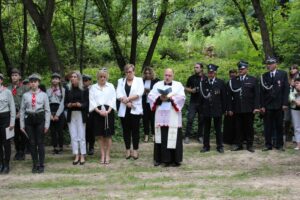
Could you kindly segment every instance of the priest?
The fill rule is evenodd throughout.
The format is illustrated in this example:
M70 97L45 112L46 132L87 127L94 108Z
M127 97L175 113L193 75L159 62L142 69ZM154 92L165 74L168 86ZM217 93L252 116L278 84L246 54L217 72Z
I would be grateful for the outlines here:
M154 156L154 166L159 166L160 164L164 164L164 166L180 166L182 161L183 153L182 137L181 133L182 121L182 115L181 111L184 105L185 99L184 87L181 83L173 80L174 76L174 70L169 68L164 71L164 80L156 83L153 87L148 96L151 108L155 113L155 133Z

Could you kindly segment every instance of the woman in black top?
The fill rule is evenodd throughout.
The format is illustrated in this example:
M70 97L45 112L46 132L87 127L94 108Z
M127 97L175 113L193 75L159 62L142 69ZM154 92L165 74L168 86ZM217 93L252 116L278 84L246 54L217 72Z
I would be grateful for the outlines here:
M66 92L65 101L65 106L68 108L67 113L67 120L71 137L72 149L75 158L72 165L76 165L80 162L82 166L85 162L86 149L85 130L85 126L87 118L88 104L88 96L89 98L88 90L84 90L82 84L82 75L78 72L73 72L70 78L70 83L67 88Z
M150 67L145 67L143 74L144 89L144 93L142 97L143 113L143 123L144 133L145 139L144 137L144 142L148 142L149 140L149 135L150 129L151 127L151 131L152 137L154 134L154 112L151 111L150 105L148 102L147 97L150 91L153 87L153 85L159 81L159 79L155 78L155 75L153 69Z

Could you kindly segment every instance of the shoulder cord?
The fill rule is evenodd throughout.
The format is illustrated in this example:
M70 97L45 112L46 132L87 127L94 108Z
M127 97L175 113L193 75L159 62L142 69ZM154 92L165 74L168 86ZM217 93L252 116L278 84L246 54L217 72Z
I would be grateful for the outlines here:
M267 90L271 90L273 87L273 85L272 85L269 87L264 84L263 75L261 75L261 85Z
M241 92L242 88L241 87L237 89L233 89L232 86L232 82L233 81L229 80L229 85L232 92Z
M200 91L202 96L206 99L210 98L211 97L211 93L210 92L206 95L204 95L202 87L202 81L200 81Z

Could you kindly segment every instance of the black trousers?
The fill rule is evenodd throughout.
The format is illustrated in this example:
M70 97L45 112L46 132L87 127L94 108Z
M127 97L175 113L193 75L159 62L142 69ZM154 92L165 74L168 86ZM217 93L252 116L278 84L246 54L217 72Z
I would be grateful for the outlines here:
M95 139L95 137L92 125L93 123L93 117L94 113L90 113L87 119L86 124L86 141L87 149L89 150L94 149Z
M253 124L254 122L254 114L252 113L237 113L236 115L235 113L236 121L239 122L235 124L236 126L236 133L235 140L236 138L235 144L236 144L241 147L243 146L243 143L244 139L245 139L247 143L247 147L251 147L253 146L254 134Z
M144 133L145 135L149 135L150 131L150 127L151 129L151 134L154 135L154 120L155 112L151 111L150 104L148 103L143 103L143 118L142 116L143 123Z
M161 144L154 143L154 161L161 163L165 163L169 164L172 163L178 163L182 162L183 158L183 152L182 135L181 130L179 127L178 132L176 144L176 148L174 149L169 149L167 148L168 136L168 127L161 127Z
M19 153L23 154L25 150L26 144L27 146L29 142L28 139L20 129L20 121L21 120L17 119L15 121L15 128L14 126L15 135L14 140L16 152Z
M0 163L5 165L8 166L9 164L11 153L11 143L10 139L8 140L6 140L6 128L9 127L10 119L10 113L8 112L4 113L0 113Z
M44 166L45 154L44 135L45 135L44 131L45 125L45 120L44 115L42 112L41 114L33 115L28 115L28 116L25 120L25 129L28 135L30 144L30 148L33 164L35 166Z
M221 129L222 121L222 117L204 117L204 124L205 128L204 129L204 138L203 142L204 148L209 149L210 149L210 139L211 123L212 118L213 120L215 131L216 137L217 149L223 148L223 143L222 138L223 140Z
M266 110L266 112L264 116L264 122L265 132L264 130L265 136L265 146L268 148L272 148L273 145L277 148L279 148L283 147L283 111L280 109L276 110ZM274 134L275 131L275 143L276 144L272 144L272 137Z
M59 148L63 148L64 138L63 131L65 120L65 118L63 114L61 114L58 121L51 121L50 126L50 130L52 138L52 144L54 148L57 148L59 145Z
M198 137L203 137L204 121L204 120L203 116L201 112L199 103L190 102L188 109L187 120L186 130L185 137L189 137L191 136L191 132L193 128L192 127L194 119L196 115L197 113L198 115L198 122L197 120L198 128Z
M129 150L131 147L131 141L132 139L133 148L134 150L138 150L139 146L139 140L140 138L139 133L140 121L141 115L135 115L128 113L126 113L125 117L121 118L121 122L123 131L123 137L125 144L126 149Z
M223 142L231 145L235 143L236 141L235 136L236 138L236 117L235 115L231 116L228 116L228 115L224 117L223 126Z

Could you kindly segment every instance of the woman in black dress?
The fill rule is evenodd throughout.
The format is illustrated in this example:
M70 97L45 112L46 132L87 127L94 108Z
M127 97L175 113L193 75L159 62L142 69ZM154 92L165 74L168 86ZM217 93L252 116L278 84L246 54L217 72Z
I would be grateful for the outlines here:
M90 88L89 99L89 112L92 112L93 118L92 125L95 136L99 136L99 140L101 151L101 164L110 164L110 151L112 143L112 139L111 137L114 133L114 110L116 110L116 93L113 84L107 82L108 78L108 73L106 68L102 68L97 74L97 80L99 81Z

